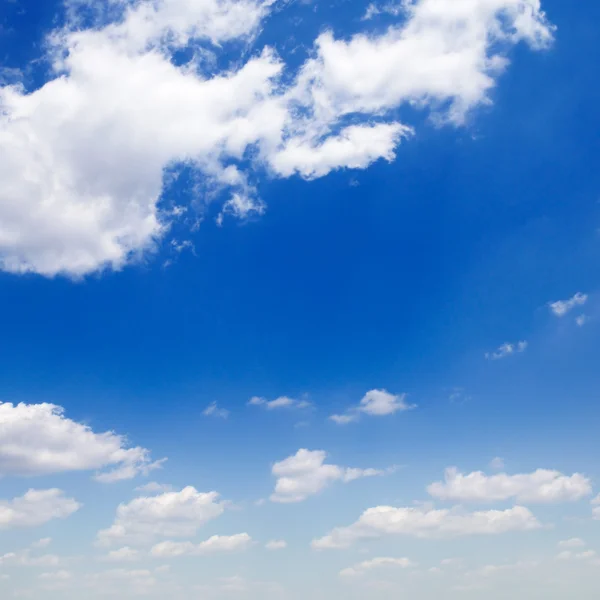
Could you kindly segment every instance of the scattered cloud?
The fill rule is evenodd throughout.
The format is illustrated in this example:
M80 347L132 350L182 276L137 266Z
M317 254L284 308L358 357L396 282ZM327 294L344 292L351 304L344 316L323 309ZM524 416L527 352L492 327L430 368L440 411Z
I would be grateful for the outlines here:
M536 51L551 44L554 32L538 2L531 0L477 0L461 3L424 0L401 4L406 17L376 34L361 31L350 37L327 30L318 36L300 68L290 67L270 46L249 55L244 43L233 68L218 70L219 57L231 57L234 48L228 42L253 40L275 4L272 0L164 0L152 2L100 4L69 3L86 8L87 21L71 7L66 25L53 31L44 45L54 78L30 92L17 85L0 84L1 115L0 162L0 268L8 272L79 277L108 268L119 269L153 249L170 232L173 216L170 209L161 210L161 201L168 187L170 170L185 162L202 175L201 204L223 194L221 215L245 216L265 212L253 182L261 172L282 178L298 174L308 180L341 168L365 168L378 159L394 160L397 145L413 131L409 124L397 122L397 109L407 104L428 112L439 122L461 126L471 110L490 103L490 93L508 63L509 47L523 41ZM172 59L176 52L195 50L184 65ZM370 10L370 16L389 9L384 5Z
M52 538L46 537L48 538L43 538L31 544L31 548L34 549L42 549L47 547L51 544L52 540Z
M105 560L112 562L135 562L141 558L141 553L137 550L127 546L111 551L106 555Z
M347 483L360 478L385 475L389 470L347 468L325 463L327 456L326 452L321 450L312 451L301 449L295 454L280 462L275 463L272 468L272 473L277 479L274 492L270 500L279 503L297 503L305 500L310 496L317 494L336 481Z
M571 298L567 300L563 300L549 303L549 309L556 317L564 317L572 310L577 307L585 305L588 299L588 295L578 292Z
M252 543L252 538L246 533L229 536L220 536L216 535L201 543L164 541L153 546L151 550L151 555L158 558L172 558L187 555L200 555L225 552L233 552L247 549Z
M359 420L361 414L379 417L392 415L399 412L415 409L416 405L406 403L406 394L395 395L383 390L374 389L367 392L360 401L359 405L350 409L346 414L340 415L332 415L328 418L339 425L345 425Z
M149 483L136 487L135 491L148 494L153 494L160 493L169 492L173 491L173 486L169 484L163 484L155 482L149 482Z
M0 475L34 476L73 471L81 471L112 468L95 476L96 480L108 483L133 478L140 474L146 474L160 467L164 461L151 462L149 450L141 447L128 447L126 438L113 432L95 433L90 427L67 418L63 408L50 404L23 404L0 403Z
M557 544L561 548L580 548L585 546L585 542L579 538L573 538L561 541Z
M203 412L204 416L216 417L217 418L226 419L230 416L230 411L226 409L219 408L216 401L210 404Z
M531 512L526 508L519 506L504 510L495 510L475 512L466 512L460 509L436 509L405 507L378 506L365 511L355 523L347 527L336 528L323 538L313 540L312 547L316 550L346 548L361 540L378 538L391 535L403 535L421 538L435 538L477 535L494 535L517 531L525 531L539 529L541 525Z
M269 411L284 409L303 409L310 408L312 405L308 400L299 400L285 396L282 396L270 401L262 397L254 396L249 401L247 405L261 407Z
M351 567L345 569L340 572L340 576L345 577L354 577L363 575L372 570L384 567L392 567L404 569L416 566L417 565L407 558L395 558L381 557L365 561Z
M287 542L286 542L282 540L272 540L266 543L265 547L266 549L272 551L282 550L286 548L287 548Z
M61 489L37 490L31 489L22 496L9 501L0 500L0 530L13 528L32 527L41 525L55 519L65 519L82 507L75 499L67 497Z
M515 354L522 353L527 349L528 345L528 341L520 341L515 344L507 342L503 344L494 352L485 354L485 358L489 360L499 360Z
M577 325L577 326L582 327L587 323L589 322L590 318L590 317L584 314L583 314L576 317L575 321Z
M455 467L446 469L444 482L432 483L428 488L428 493L438 499L465 502L494 502L514 499L518 502L529 503L548 503L577 501L592 494L591 483L589 479L578 473L568 476L557 471L540 469L528 474L508 475L504 473L488 476L481 472L474 472L466 475L461 473Z
M157 537L193 537L199 528L207 522L220 516L225 511L225 504L221 502L217 492L201 493L190 486L179 491L169 492L154 496L136 498L130 502L119 505L113 525L109 528L98 532L98 543L105 546L127 542L135 544L148 542Z

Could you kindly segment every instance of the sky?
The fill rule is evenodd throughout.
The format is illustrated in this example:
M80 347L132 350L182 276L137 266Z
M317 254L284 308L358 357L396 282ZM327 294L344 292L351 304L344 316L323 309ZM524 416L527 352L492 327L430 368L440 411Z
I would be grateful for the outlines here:
M596 599L600 583L599 349L600 333L600 160L599 4L590 0L382 0L3 0L0 14L0 597L51 600L165 598L176 600L331 600Z

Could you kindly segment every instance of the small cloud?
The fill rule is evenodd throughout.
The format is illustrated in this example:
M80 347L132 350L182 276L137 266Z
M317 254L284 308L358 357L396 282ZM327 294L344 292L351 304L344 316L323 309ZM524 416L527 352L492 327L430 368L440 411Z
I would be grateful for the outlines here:
M112 562L133 562L139 560L140 556L140 552L132 548L126 546L119 549L110 552L106 555L105 560Z
M489 360L499 360L515 354L524 352L528 346L528 341L520 341L516 344L507 342L503 344L494 352L485 354L485 358Z
M585 542L579 538L572 538L570 539L561 541L558 543L558 547L563 548L580 548L585 546Z
M587 315L583 314L577 317L575 321L576 321L577 326L581 327L588 323L590 319Z
M265 546L266 549L271 551L275 551L282 550L286 548L287 548L287 542L286 542L282 540L270 540Z
M226 409L219 408L216 401L210 404L202 413L205 416L210 417L214 417L223 419L227 419L230 415L230 411Z
M47 537L48 538L43 538L31 544L31 548L34 549L40 549L45 548L49 546L52 540L51 538Z
M576 307L585 305L588 299L588 295L578 292L571 298L567 300L563 300L549 303L549 309L556 317L563 317Z
M143 493L164 493L168 492L173 491L173 487L169 484L162 484L155 482L149 482L149 483L136 487L135 491Z
M495 457L490 463L490 468L497 471L500 471L505 469L505 464L503 459L499 457Z
M246 403L250 406L262 407L266 410L270 411L284 409L296 409L300 410L310 408L312 405L308 400L299 400L286 396L282 396L270 401L262 397L254 396Z
M384 389L374 389L367 392L361 400L358 406L350 408L347 413L341 415L335 414L328 418L339 425L345 425L357 421L360 417L361 413L370 416L380 417L392 415L398 412L402 412L415 409L416 405L406 403L407 394L401 394L396 395L390 393Z

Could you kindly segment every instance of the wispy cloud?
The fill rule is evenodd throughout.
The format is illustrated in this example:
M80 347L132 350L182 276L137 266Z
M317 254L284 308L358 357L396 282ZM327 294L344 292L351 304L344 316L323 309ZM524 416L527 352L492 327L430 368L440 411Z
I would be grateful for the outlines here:
M499 346L497 350L493 352L485 354L485 358L489 360L499 360L507 357L513 355L524 352L528 346L528 341L520 341L516 343L512 343L506 342L500 346Z

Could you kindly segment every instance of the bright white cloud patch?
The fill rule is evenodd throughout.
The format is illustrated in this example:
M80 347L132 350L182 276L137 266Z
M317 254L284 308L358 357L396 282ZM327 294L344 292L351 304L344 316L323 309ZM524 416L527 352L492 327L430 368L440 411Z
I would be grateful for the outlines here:
M72 471L113 468L96 475L96 480L108 483L132 478L139 474L145 474L161 465L163 461L151 462L149 450L139 447L129 447L125 438L112 432L96 433L89 427L67 418L62 408L51 404L20 404L0 403L0 475L33 476Z
M140 552L137 550L127 546L111 551L107 554L106 559L107 561L116 562L132 562L136 561L140 559Z
M152 556L159 558L172 558L187 555L201 555L214 553L233 552L247 549L252 543L252 538L246 533L229 536L213 536L207 540L198 544L190 542L180 542L166 541L155 544L151 550Z
M111 2L99 0L90 6L104 18L88 29L82 21L52 33L47 48L56 77L31 93L16 85L0 84L0 268L15 273L80 276L108 267L116 270L154 247L167 233L175 215L158 205L169 184L166 170L183 163L198 170L209 191L205 203L220 189L228 194L221 213L240 217L265 210L251 181L264 169L282 178L297 173L306 178L320 177L337 168L365 168L380 158L392 161L397 144L412 131L409 124L398 123L395 109L406 104L429 110L440 120L461 124L470 110L487 103L497 77L507 66L507 49L522 40L535 50L551 43L552 32L538 0L417 0L406 2L394 25L376 35L367 31L341 39L328 30L316 39L311 55L295 73L271 47L238 54L232 66L214 74L205 65L215 65L237 48L227 42L251 40L276 2L272 0L151 0ZM193 58L182 66L172 61L174 52L188 49Z
M571 539L560 541L558 544L559 547L564 548L580 548L585 546L585 542L582 539L578 538L571 538Z
M521 341L516 343L511 343L507 342L501 345L496 351L489 353L485 354L486 359L491 360L499 360L515 354L522 353L527 349L528 345L528 341Z
M538 529L541 525L531 512L526 508L518 506L505 510L495 510L475 512L467 512L457 509L436 510L423 508L380 506L366 510L356 522L350 526L337 528L324 537L313 541L312 545L315 550L345 548L360 540L378 538L390 535L403 535L421 538L455 537L474 535L490 535L506 533L513 531L524 531Z
M518 502L527 503L550 503L576 501L592 494L591 483L589 479L578 473L568 476L556 471L539 469L529 474L508 475L504 473L490 476L486 475L482 472L474 472L466 475L461 473L455 468L448 468L445 474L445 481L431 484L428 488L429 494L435 498L454 501L485 502L493 502L514 499Z
M215 492L201 493L191 486L176 492L167 492L156 496L140 497L118 506L114 524L109 528L98 532L98 542L102 545L109 545L127 543L146 543L157 537L193 537L199 528L207 522L220 516L225 510L224 503L219 500L219 495Z
M404 569L415 566L413 562L407 558L399 558L379 557L362 562L352 567L344 569L340 572L340 576L345 577L354 577L363 575L372 570L387 567L399 568Z
M416 405L406 403L406 394L395 395L385 390L374 389L367 392L361 400L358 406L351 408L346 414L340 415L333 415L328 418L339 425L345 425L357 421L362 413L371 416L381 417L392 415L396 413L414 409Z
M339 481L346 483L360 478L385 475L386 471L374 469L367 469L347 468L325 463L327 455L324 451L310 451L302 448L294 455L273 465L272 472L277 479L274 492L270 499L274 502L283 503L294 503L303 501L310 496L315 495L334 482Z
M285 396L281 396L273 400L268 400L262 397L254 396L248 402L248 406L254 406L261 407L269 411L284 409L305 409L310 407L311 403L306 400L299 400Z
M578 292L571 299L553 302L549 304L550 311L557 317L562 317L566 315L575 308L585 305L588 299L588 295Z
M36 490L31 489L22 496L9 501L0 500L0 529L28 527L38 526L55 519L65 519L78 510L81 506L75 499L67 497L61 489Z

